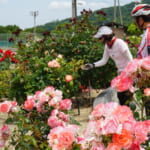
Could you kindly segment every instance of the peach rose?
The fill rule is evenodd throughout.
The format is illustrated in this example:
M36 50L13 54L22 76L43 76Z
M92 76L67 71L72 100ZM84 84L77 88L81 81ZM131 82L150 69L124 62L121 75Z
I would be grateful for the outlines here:
M24 104L24 108L27 110L32 110L35 104L35 101L33 99L29 99L27 100L26 100Z
M68 82L72 81L73 80L73 76L71 75L66 75L65 77L65 81Z
M4 102L0 104L0 112L7 113L9 112L11 108L11 104L7 102Z
M150 96L150 88L146 88L145 90L144 88L144 95L146 96Z
M121 133L122 134L115 134L113 135L112 140L115 144L116 143L122 147L120 148L128 148L132 145L133 137L132 133L124 129L123 129Z
M71 107L72 103L70 99L65 99L59 102L59 109L62 110L67 110L71 109Z
M61 132L59 136L58 140L61 145L64 145L65 148L67 148L71 146L74 140L74 138L73 133L68 131L63 131L65 132Z
M121 150L120 144L119 146L117 143L109 143L106 149L107 150Z

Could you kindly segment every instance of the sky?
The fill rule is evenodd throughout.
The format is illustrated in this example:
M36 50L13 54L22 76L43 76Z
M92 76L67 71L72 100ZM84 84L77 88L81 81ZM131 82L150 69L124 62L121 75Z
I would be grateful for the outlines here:
M38 14L36 18L36 25L43 25L52 21L54 21L68 18L72 16L72 0L0 0L0 24L1 26L12 25L16 25L23 29L29 28L34 26L34 18L31 12L38 11ZM89 10L89 9L93 11L96 10L103 8L106 8L114 5L114 0L77 0L77 14L79 15L82 10L84 9ZM135 0L120 0L120 5L122 5L130 3L134 1Z

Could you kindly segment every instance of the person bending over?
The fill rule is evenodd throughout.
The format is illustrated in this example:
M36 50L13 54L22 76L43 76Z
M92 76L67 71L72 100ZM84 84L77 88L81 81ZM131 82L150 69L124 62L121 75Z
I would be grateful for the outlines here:
M82 68L83 70L87 70L91 69L95 67L99 67L104 66L108 61L110 57L114 62L117 68L117 71L119 75L124 69L127 65L133 58L131 53L126 42L125 41L121 39L116 37L111 28L107 26L103 26L99 28L98 31L93 37L98 39L99 41L105 45L102 59L101 59L98 61L93 63L89 63L85 64ZM129 98L130 96L127 95L128 91L124 91L126 92L118 92L118 97L121 105L124 105Z

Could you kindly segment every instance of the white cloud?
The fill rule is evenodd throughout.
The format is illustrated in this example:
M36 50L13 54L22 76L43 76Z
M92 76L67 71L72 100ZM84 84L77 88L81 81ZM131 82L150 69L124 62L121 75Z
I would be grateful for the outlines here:
M87 2L84 0L78 0L77 2L77 6L80 10L80 8L86 9L90 9L94 10L106 7L111 6L111 4L106 2ZM54 10L59 9L65 9L63 10L67 9L70 9L72 6L72 2L71 0L69 1L65 0L60 2L61 1L55 0L54 0L50 2L49 5L49 9L53 10L56 9Z
M86 6L84 7L89 8L93 10L104 8L104 7L108 7L110 5L108 3L100 2L90 2L86 3Z
M0 0L0 3L7 3L9 1L7 0Z
M68 1L60 1L62 2L58 1L53 1L49 3L49 9L62 9L60 8L64 9L72 7L71 6L71 0L70 2Z

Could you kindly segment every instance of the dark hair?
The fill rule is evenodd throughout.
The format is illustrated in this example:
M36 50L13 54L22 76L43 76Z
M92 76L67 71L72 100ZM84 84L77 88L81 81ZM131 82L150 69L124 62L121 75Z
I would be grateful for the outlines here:
M111 41L112 39L115 35L113 32L112 34L108 35L103 35L105 43L107 41Z
M150 22L150 14L148 15L144 15L138 16L137 15L136 20L139 20L140 17L142 17L145 23L146 22Z

